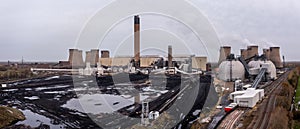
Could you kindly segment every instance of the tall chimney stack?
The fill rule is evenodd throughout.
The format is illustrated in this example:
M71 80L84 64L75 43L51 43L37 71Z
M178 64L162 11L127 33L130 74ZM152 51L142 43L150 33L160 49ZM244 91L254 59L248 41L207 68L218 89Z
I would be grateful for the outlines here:
M221 64L221 62L225 61L228 56L230 55L231 51L231 47L229 46L222 46L220 49L219 63L217 64Z
M172 58L173 58L172 55L172 47L170 44L168 47L168 65L169 69L171 67L173 67Z
M252 56L258 55L258 46L254 45L252 46L248 46L247 51L248 51L247 58L254 57Z
M280 47L270 47L270 60L275 64L276 68L282 68L283 66L280 56Z
M247 49L241 49L241 57L245 58L244 59L248 58L248 54Z
M263 53L268 61L269 59L270 61L270 49L263 49Z
M134 16L134 56L135 66L138 67L140 66L140 19L138 15Z

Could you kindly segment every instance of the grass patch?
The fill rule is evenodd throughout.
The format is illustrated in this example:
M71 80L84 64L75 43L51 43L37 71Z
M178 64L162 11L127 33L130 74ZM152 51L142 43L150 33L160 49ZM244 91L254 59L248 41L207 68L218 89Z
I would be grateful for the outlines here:
M0 106L0 128L2 128L12 124L16 122L21 120L25 120L25 117L22 112L16 109L8 107Z
M300 80L300 77L299 77L296 91L295 100L295 101L297 105L300 100L300 82L299 84ZM298 108L299 108L299 107L298 106Z
M294 120L294 122L293 129L300 129L300 121L296 120Z

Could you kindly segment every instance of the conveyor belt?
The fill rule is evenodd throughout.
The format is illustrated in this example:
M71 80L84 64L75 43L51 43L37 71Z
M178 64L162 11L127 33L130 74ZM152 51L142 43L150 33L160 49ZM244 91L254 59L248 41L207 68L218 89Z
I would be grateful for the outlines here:
M259 83L262 79L267 69L266 68L262 68L257 76L254 81L254 82L252 86L252 88L257 88L257 87Z

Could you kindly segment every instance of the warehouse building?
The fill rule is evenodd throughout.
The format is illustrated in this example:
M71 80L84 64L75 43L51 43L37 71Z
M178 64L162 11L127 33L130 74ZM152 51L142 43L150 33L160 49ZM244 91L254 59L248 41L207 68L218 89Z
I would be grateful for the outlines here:
M234 101L234 103L236 103L241 107L246 107L253 108L256 104L256 103L264 98L264 90L262 89L248 88L247 90L241 91L237 91L230 94L230 99Z

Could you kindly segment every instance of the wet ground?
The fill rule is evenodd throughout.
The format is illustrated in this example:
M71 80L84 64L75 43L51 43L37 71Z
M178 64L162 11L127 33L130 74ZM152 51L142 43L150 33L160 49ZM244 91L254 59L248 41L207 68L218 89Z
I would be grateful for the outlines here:
M10 88L0 90L0 105L8 105L16 108L22 111L26 117L26 120L18 122L10 127L8 128L14 128L18 127L23 128L85 128L129 128L133 125L141 123L141 118L133 118L123 115L118 111L121 109L132 110L130 106L134 105L135 100L135 96L139 96L139 101L152 101L172 90L166 90L166 83L164 78L159 81L150 78L152 83L141 82L136 84L128 83L115 84L115 85L104 88L99 88L94 77L73 76L65 75L63 76L56 76L45 78L34 79L16 83L9 85ZM179 120L183 119L188 112L178 108L183 104L191 104L184 101L183 100L193 100L188 96L183 96L188 92L184 92L175 98L179 100L183 98L182 102L174 103L180 106L174 107L173 111L178 112L176 116ZM197 115L201 112L201 109L193 108L193 113ZM196 91L192 88L189 88L189 92ZM204 94L201 101L205 100L206 98ZM195 95L190 96L195 98Z

